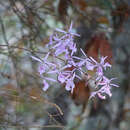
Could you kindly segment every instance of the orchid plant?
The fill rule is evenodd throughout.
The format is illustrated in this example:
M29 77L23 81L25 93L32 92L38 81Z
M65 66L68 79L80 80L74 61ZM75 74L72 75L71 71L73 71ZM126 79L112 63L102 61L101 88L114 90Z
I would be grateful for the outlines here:
M56 33L51 36L50 35L50 40L48 44L47 43L47 47L49 50L46 54L43 59L32 56L32 58L38 62L39 62L39 64L38 71L43 81L43 91L47 91L50 86L50 82L58 82L61 84L65 84L65 88L67 91L71 91L72 94L75 87L75 80L76 78L80 80L82 80L85 76L86 84L91 81L93 80L95 84L94 87L96 89L91 89L92 88L91 83L89 83L90 84L85 86L90 88L91 92L90 98L97 96L102 99L105 99L107 95L111 97L112 96L111 89L114 85L114 87L119 87L119 86L112 83L111 82L116 78L109 79L104 75L104 71L108 68L111 68L111 65L107 62L105 62L107 56L105 57L102 56L100 59L100 62L98 62L94 59L92 57L88 57L82 49L80 49L82 53L83 57L83 58L75 56L75 54L77 51L76 43L74 42L74 38L75 36L79 37L80 35L72 32L72 22L69 29L67 32L63 30L59 29L56 29ZM87 72L89 71L93 71L96 73L92 76ZM49 77L50 73L52 76L52 74L56 75L57 79ZM71 67L71 70L66 69ZM52 56L51 60L48 58ZM75 73L78 72L80 73Z

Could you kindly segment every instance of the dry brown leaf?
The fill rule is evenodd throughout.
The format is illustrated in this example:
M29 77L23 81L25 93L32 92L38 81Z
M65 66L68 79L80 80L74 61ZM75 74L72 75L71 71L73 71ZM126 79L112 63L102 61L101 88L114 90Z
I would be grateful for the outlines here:
M67 11L68 7L71 2L71 0L60 0L59 3L58 8L58 12L61 20L64 21L66 16L67 16Z
M85 11L88 6L86 1L84 0L72 0L73 6L74 6L81 10L81 11Z
M83 105L83 109L82 112L84 112L84 110L88 101L90 95L90 91L88 86L86 86L86 81L84 80L80 81L79 82L75 84L75 87L73 93L71 94L72 98L74 101L76 105Z
M105 60L108 61L110 63L112 63L112 50L110 46L109 42L106 38L105 34L103 33L98 34L94 35L91 39L87 44L86 46L86 50L85 51L88 56L91 56L98 61L99 56L107 56L109 57Z

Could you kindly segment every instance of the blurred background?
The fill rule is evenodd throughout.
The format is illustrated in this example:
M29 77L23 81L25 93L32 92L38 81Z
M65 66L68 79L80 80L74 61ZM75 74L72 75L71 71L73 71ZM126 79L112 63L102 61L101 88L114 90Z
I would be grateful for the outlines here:
M0 130L130 130L130 1L128 0L0 0ZM69 27L72 20L74 24L73 27L74 31L81 35L80 37L75 39L78 49L81 48L85 51L87 55L98 59L99 55L108 56L108 62L112 64L112 69L105 73L109 77L117 77L115 84L119 84L120 88L112 88L113 97L103 100L96 98L93 100L88 100L89 94L89 90L85 88L83 80L75 84L80 88L75 90L73 94L64 90L64 87L57 84L52 84L48 91L44 92L42 89L43 86L42 81L38 76L37 71L37 62L30 58L31 55L43 56L42 52L45 52L45 45L49 42L49 38L53 33L56 28L65 29L66 31ZM80 51L75 55L80 56Z

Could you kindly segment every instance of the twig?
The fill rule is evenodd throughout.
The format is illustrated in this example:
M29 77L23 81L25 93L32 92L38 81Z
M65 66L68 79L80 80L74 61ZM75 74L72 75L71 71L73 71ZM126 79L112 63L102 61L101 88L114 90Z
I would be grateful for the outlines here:
M25 48L20 47L16 46L12 46L11 44L11 46L5 45L0 45L2 47L7 47L11 48L24 50L29 52L32 53L33 52L34 53L47 54L47 52L36 51Z
M65 126L59 125L46 125L42 126L38 125L27 125L29 126L25 125L27 126L21 125L4 125L0 124L0 127L4 127L13 128L11 127L16 128L65 128Z
M1 15L0 17L0 23L3 36L3 38L8 49L8 51L10 58L12 62L12 67L11 65L12 69L12 76L15 77L15 83L16 87L19 91L19 94L22 94L20 93L21 89L18 84L18 80L17 71L17 66L16 61L13 57L12 50L10 48L9 43L7 39L4 25ZM16 123L17 121L17 113L16 115ZM16 104L17 102L17 97L16 99Z
M44 99L44 102L57 108L60 114L63 115L63 113L59 106L57 104L50 102L49 101Z
M60 114L63 115L63 113L59 106L56 104L51 102L46 99L35 98L31 98L38 101L41 101L50 105L56 107Z

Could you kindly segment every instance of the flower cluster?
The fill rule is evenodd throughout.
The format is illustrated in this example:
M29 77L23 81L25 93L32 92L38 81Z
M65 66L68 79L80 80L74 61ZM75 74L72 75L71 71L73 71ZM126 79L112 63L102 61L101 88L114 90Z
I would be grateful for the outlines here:
M75 87L75 83L74 82L77 77L80 81L84 77L86 77L86 84L89 80L91 82L92 77L95 83L95 87L94 85L95 91L94 89L91 93L90 99L91 98L97 95L99 98L104 99L106 98L106 94L111 97L112 93L111 92L111 87L113 86L118 87L118 85L113 84L110 82L116 78L108 79L105 75L104 77L104 72L107 68L111 68L111 65L107 62L105 62L107 56L105 57L102 56L100 59L100 62L98 62L91 57L88 57L82 49L80 49L83 55L83 57L81 58L74 55L77 51L76 44L74 41L74 36L80 36L77 34L72 32L72 22L69 29L67 32L60 29L56 29L57 33L56 33L50 37L50 40L47 46L49 50L46 54L44 58L42 59L32 56L33 59L39 62L38 72L43 80L43 86L44 84L43 90L46 91L50 86L49 82L57 82L57 80L60 84L64 84L67 91L71 91L72 94ZM92 71L95 73L93 77L87 73L88 71ZM57 75L55 76L57 79L49 77L53 74L53 75ZM89 85L90 89L93 86ZM48 58L51 57L51 60ZM78 74L75 72L79 72Z

